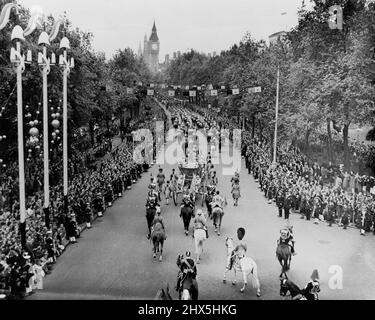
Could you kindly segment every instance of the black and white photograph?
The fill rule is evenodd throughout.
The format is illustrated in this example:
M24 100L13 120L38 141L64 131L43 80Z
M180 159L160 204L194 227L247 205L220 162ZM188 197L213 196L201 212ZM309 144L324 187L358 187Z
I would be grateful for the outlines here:
M17 301L94 300L139 301L127 309L142 318L179 318L188 315L226 315L234 320L239 309L245 314L249 312L242 300L263 301L279 302L302 300L375 300L375 0L365 0L0 0L0 303L6 306ZM192 300L200 309L191 309L192 304L170 304L169 300Z

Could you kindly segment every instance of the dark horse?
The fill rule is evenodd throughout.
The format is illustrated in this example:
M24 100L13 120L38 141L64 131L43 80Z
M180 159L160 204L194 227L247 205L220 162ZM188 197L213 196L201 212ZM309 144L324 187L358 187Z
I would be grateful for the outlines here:
M170 293L169 286L167 283L167 287L165 291L164 288L163 288L159 290L158 291L156 295L154 300L173 300L171 295Z
M276 251L276 255L279 262L282 268L280 276L281 277L286 274L287 270L288 272L290 268L291 258L292 257L291 250L290 246L289 246L285 244L278 244Z
M193 273L189 272L187 272L184 276L184 277L181 284L180 299L181 300L198 300L198 295L199 293L198 288L198 284L196 280L194 277ZM180 268L181 265L181 256L179 256L178 255L177 264Z
M281 281L280 286L280 295L285 297L289 290L292 300L318 300L318 292L320 292L320 287L318 283L316 282L309 282L305 288L304 289L300 289L296 284L284 277L281 277L280 280Z
M153 222L156 212L156 208L154 207L150 207L146 209L146 216L148 228L148 233L147 238L150 239L151 231L152 222Z
M207 206L208 217L212 219L212 207L210 203L212 202L213 197L211 193L209 192L208 191L205 197L205 198L206 208Z
M166 238L165 235L165 231L163 228L162 224L160 222L156 222L152 228L151 237L153 244L153 249L154 255L153 253L154 260L156 257L156 252L160 252L159 260L160 262L162 261L163 247L164 242Z
M194 217L194 211L190 206L186 205L185 205L181 208L180 217L182 217L184 226L185 233L187 236L189 232L189 228L190 222L192 217Z

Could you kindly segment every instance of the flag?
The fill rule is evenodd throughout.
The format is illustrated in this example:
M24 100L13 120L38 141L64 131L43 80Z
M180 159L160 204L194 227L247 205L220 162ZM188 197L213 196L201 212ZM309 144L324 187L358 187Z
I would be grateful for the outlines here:
M232 89L232 94L234 95L238 95L240 93L238 88L234 89Z
M211 96L217 96L218 94L217 90L211 90Z
M154 94L154 90L150 89L147 89L147 95L149 96L153 96Z
M261 87L251 87L253 88L248 88L248 93L256 93L261 92Z
M191 97L195 97L196 95L196 91L192 90L189 91L189 96Z
M175 95L175 91L174 90L170 90L169 89L168 94L170 97L174 97Z

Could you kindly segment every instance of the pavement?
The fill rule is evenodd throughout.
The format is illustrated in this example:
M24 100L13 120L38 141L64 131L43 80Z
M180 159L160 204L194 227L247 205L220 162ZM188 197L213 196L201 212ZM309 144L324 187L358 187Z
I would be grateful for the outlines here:
M150 174L157 175L158 165L154 165L140 180L108 209L101 218L96 219L91 229L84 231L77 244L70 245L58 260L51 274L44 279L44 288L27 299L154 299L156 292L169 283L173 299L178 299L177 294L174 290L178 269L176 265L177 255L188 251L195 252L193 236L185 236L182 221L179 217L179 207L172 204L166 205L162 196L162 215L165 221L168 238L164 245L163 261L154 260L150 241L146 239L147 227L145 215L145 203ZM230 180L232 176L222 174L223 165L215 165L219 180L218 189L227 196L228 202L222 224L221 237L214 233L211 219L209 223L209 237L204 244L204 250L198 270L199 299L245 300L250 299L272 300L289 299L279 296L279 276L281 268L275 256L276 242L279 236L279 231L287 222L277 216L277 209L274 203L269 204L258 187L258 183L247 173L243 159L240 175L241 196L238 207L234 207L230 194ZM288 278L301 287L305 286L314 268L319 271L321 286L320 299L375 299L375 280L373 276L375 271L375 237L371 233L361 237L358 229L344 230L337 226L328 227L325 223L315 224L311 221L302 220L298 214L291 214L290 222L294 227L297 255L293 257ZM248 254L257 262L262 295L257 299L255 290L250 284L244 293L240 293L241 275L237 274L237 286L232 286L231 281L233 273L228 274L226 285L222 281L226 263L225 236L236 238L236 229L243 226L246 230L245 240L248 245ZM162 166L168 179L174 167L178 171L177 165L166 164ZM342 281L334 282L334 275L339 279L342 270ZM223 146L222 154L228 153L228 146ZM197 201L197 208L201 207L201 201Z

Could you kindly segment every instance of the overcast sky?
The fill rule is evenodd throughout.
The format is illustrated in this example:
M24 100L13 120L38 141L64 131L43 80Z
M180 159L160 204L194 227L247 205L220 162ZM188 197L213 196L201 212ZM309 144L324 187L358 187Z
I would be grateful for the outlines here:
M119 48L131 47L137 54L139 43L146 33L149 38L153 22L155 18L160 44L160 62L164 61L165 54L180 50L182 52L192 49L208 53L214 51L219 52L240 41L248 30L256 40L267 39L270 34L292 27L297 24L297 11L301 6L303 0L58 0L18 0L20 4L30 8L34 5L41 6L46 14L52 13L55 17L67 10L67 16L73 24L83 30L94 32L93 48L105 52L108 59ZM281 15L284 11L287 15ZM309 0L304 1L309 4Z

